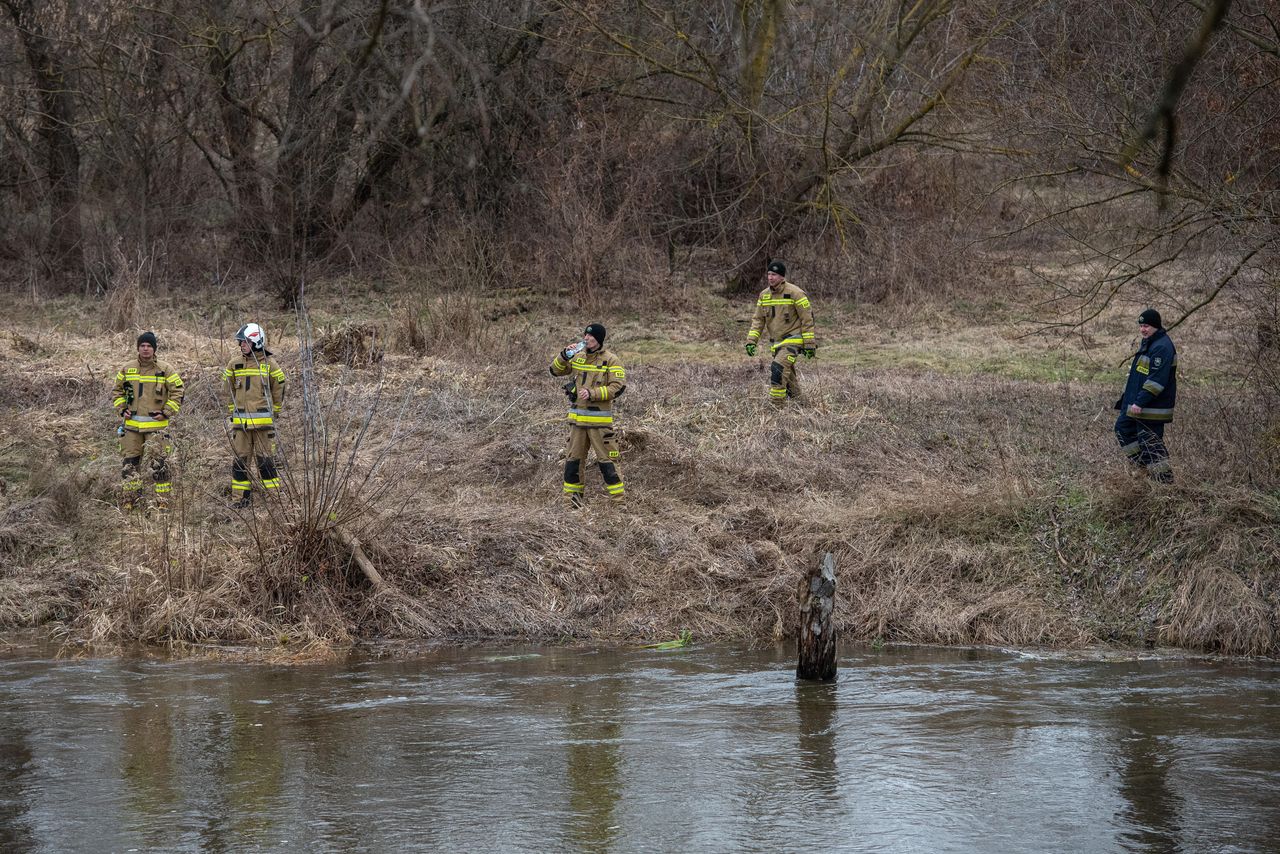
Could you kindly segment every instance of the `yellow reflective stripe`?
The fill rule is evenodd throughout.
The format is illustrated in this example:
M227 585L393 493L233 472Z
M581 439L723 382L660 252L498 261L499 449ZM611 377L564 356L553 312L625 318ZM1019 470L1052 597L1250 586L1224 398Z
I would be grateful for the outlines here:
M271 375L273 379L277 380L279 382L285 382L285 377L283 372L277 369L277 370L272 371Z
M116 376L117 381L122 381L125 379L125 375L123 373L119 372L118 372Z
M223 380L230 379L233 375L231 369L225 369L222 375Z
M807 308L810 307L810 303L809 298L805 297L795 301L796 305Z
M265 376L269 375L269 370L265 365L260 368L253 368L237 369L233 371L233 375L238 377L249 376Z
M563 369L567 363L565 363L558 354L553 360L553 365L558 369Z
M1146 380L1143 385L1142 388L1154 396L1158 396L1164 390L1164 386L1152 380Z
M232 486L233 491L249 491L251 488L251 482L246 480L247 481L235 480L233 478Z
M758 339L760 335L760 330L751 330L748 334L748 339Z
M606 401L608 398L608 387L601 387L599 390L600 397L598 398L602 401Z
M612 417L609 415L595 415L587 416L574 413L569 413L569 420L577 424L598 425L608 425L612 424Z
M802 333L802 338L807 339L815 339L815 333L809 332Z
M126 398L122 397L118 397L113 402L113 407L120 407L126 403Z
M172 409L172 411L176 413L180 408L180 404L174 400L170 400L166 402L165 406Z
M610 495L621 494L624 492L624 484L620 482L616 484L605 484L606 490Z
M273 422L272 416L258 417L252 417L232 416L233 425L240 426L271 426Z
M564 482L563 485L563 491L568 494L581 493L584 489L584 484Z
M776 299L768 299L759 301L758 305L766 306L789 305L795 304L797 302L792 298L778 298Z
M166 383L173 385L180 386L183 384L181 379L178 375L174 374L175 375L170 375L165 379Z
M154 489L155 493L160 494L171 492L171 483L166 482L164 483L154 483Z
M167 382L166 377L162 375L158 376L144 375L139 374L137 375L131 375L127 378L129 382L152 383L158 383Z
M130 418L125 421L125 426L142 431L161 429L168 426L168 419L160 419L137 420Z
M263 479L262 482L263 487L267 489L272 489L279 488L281 484L280 478L271 478L269 479Z

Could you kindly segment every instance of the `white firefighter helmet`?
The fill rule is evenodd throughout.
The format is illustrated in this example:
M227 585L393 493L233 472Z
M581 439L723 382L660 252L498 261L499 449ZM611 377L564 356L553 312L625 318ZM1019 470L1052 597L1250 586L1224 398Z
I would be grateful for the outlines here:
M250 322L242 326L236 334L236 341L248 341L254 349L260 350L265 348L266 340L265 333L258 324Z

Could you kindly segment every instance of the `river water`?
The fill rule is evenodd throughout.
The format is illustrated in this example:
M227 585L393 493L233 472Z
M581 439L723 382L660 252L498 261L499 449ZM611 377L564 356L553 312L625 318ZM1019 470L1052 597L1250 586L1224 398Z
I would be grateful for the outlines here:
M1280 665L1031 655L1017 652L906 647L841 649L839 681L830 685L796 685L790 649L745 650L697 646L675 651L516 647L399 651L395 658L356 655L337 664L290 666L141 658L59 660L38 647L0 647L0 851L485 851L1248 852L1280 852Z

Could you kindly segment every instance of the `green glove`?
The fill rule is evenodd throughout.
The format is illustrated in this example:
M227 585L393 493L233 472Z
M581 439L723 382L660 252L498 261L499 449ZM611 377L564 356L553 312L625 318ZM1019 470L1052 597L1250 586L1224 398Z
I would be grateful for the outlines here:
M748 356L753 357L756 355L757 346L756 343L747 343L745 346L746 351Z
M809 359L815 358L816 354L816 349L812 347L807 347L803 349L804 356Z

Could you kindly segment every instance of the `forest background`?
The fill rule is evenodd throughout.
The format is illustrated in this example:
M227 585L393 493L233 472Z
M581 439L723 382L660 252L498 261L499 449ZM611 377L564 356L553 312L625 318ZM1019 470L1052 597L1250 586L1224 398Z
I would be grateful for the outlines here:
M864 641L1155 646L1274 656L1280 649L1280 489L1277 471L1280 22L1268 0L917 0L653 2L225 0L154 3L0 0L0 278L6 297L0 482L0 625L49 627L66 640L183 644L265 641L322 648L359 639L516 635L544 639L782 638L793 635L798 583L828 550L838 558L841 632ZM629 510L568 513L558 498L564 403L544 364L588 322L603 321L630 375L621 428ZM226 510L229 451L216 381L242 321L261 321L291 380L281 437L287 496L247 514ZM175 425L177 488L171 507L121 514L109 381L147 327L187 381L188 403ZM1142 307L1159 307L1181 352L1179 414L1169 434L1178 482L1159 486L1125 469L1109 430ZM779 414L765 404L763 366L740 351L762 269L781 256L817 308L820 358L802 366L807 402Z

